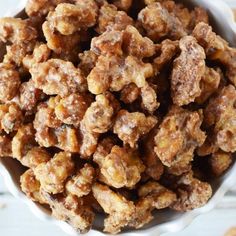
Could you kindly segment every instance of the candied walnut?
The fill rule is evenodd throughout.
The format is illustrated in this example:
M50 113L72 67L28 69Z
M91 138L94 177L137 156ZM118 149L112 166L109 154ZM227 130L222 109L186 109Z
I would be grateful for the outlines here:
M206 136L204 132L200 128L203 118L201 110L192 112L176 106L173 106L167 115L162 122L157 133L155 137L155 151L157 155L165 166L170 167L175 166L182 162L189 163L193 158L193 153L196 148L204 143Z
M91 42L91 50L98 55L107 55L105 54L111 55L109 54L122 55L123 53L122 47L123 39L123 32L115 30L111 30L109 29L97 37L94 37Z
M72 93L80 92L84 92L87 88L86 81L82 74L80 70L74 67L74 65L70 62L65 61L58 59L51 59L46 62L39 63L34 65L30 70L31 75L36 87L43 90L43 92L49 95L59 95L62 97L66 96Z
M84 51L84 52L79 54L80 64L79 62L79 67L85 76L88 76L92 69L95 67L98 57L93 51L89 50L90 51Z
M38 103L44 96L43 92L35 87L34 82L31 80L30 80L27 82L22 83L20 87L19 98L19 104L22 110L29 111L31 111L35 109Z
M186 33L179 19L172 14L171 14L159 3L152 3L142 10L140 12L138 16L138 19L141 24L145 30L149 38L150 37L155 42L164 37L169 37L169 38L174 40L179 39L184 36L186 35Z
M0 104L0 133L2 130L6 132L7 133L9 133L18 129L22 123L23 121L23 116L22 112L17 104L13 103L10 103L6 104Z
M219 150L218 152L213 153L209 160L209 161L211 168L212 171L215 176L220 176L224 174L226 170L230 167L233 161L232 155L231 153L227 153Z
M136 99L137 100L140 95L140 88L139 88L133 83L131 83L127 85L121 90L120 99L120 100L127 104L133 103Z
M155 53L155 46L153 42L149 38L145 37L142 36L136 28L131 25L127 26L124 32L123 39L123 47L125 52L129 55L140 58L150 57L154 55Z
M173 103L179 106L186 105L194 101L196 97L200 96L201 92L200 83L205 72L205 58L206 58L204 50L197 42L196 39L191 36L185 36L180 41L180 45L181 53L179 57L174 61L173 69L171 77L171 94L173 101Z
M118 7L116 8L126 11L130 10L129 9L132 5L133 0L112 0L112 3L116 6Z
M81 37L79 32L76 32L70 35L63 35L58 32L53 28L51 26L48 21L45 21L43 25L42 26L43 32L47 42L47 46L58 55L58 54L62 56L71 58L71 55L73 59L73 56L74 52L78 52L79 46L80 41Z
M51 159L46 163L42 163L35 168L34 171L36 178L36 179L40 181L41 187L43 190L49 193L55 194L60 193L64 191L64 185L66 180L73 172L74 168L74 164L71 157L71 154L66 152L61 152L56 154L55 154L53 158Z
M22 159L28 152L30 150L36 145L35 136L35 131L31 123L27 125L21 126L18 130L12 141L12 151L13 157L21 161Z
M82 1L78 1L77 0L76 5L67 3L62 3L58 5L55 9L55 11L49 13L47 17L48 21L52 28L54 28L60 33L63 35L70 35L82 29L86 29L95 25L98 13L98 7L94 0L84 0Z
M158 183L153 181L151 181L139 187L138 193L140 198L137 202L135 206L135 213L131 220L129 224L129 226L133 227L137 229L142 227L153 219L152 212L155 209L163 209L168 207L172 205L176 200L176 194L166 188L162 186Z
M20 85L20 78L19 74L12 66L12 65L4 63L0 63L0 102L6 102L10 100L14 97L15 97L18 91L18 89Z
M0 40L3 42L20 43L24 42L24 43L32 41L36 39L37 37L37 33L36 29L31 26L28 20L23 20L19 18L6 17L0 19Z
M46 44L40 44L36 45L33 51L33 54L31 55L26 55L23 59L23 61L22 61L25 68L29 69L34 66L33 65L38 63L45 62L49 59L51 52L51 51L47 46Z
M202 78L200 83L201 95L194 100L199 104L202 104L207 101L207 100L210 96L216 92L220 84L221 77L220 73L212 68L205 67L205 73Z
M141 178L141 174L145 168L141 161L137 152L132 150L128 148L122 148L118 146L113 146L109 154L103 156L103 160L100 156L97 161L95 154L94 161L98 163L100 168L101 176L101 180L107 184L113 187L118 188L126 187L128 188L132 188L139 182Z
M223 88L218 94L217 96L212 98L206 108L204 112L205 118L205 123L209 126L214 125L214 135L216 136L215 141L215 145L221 149L226 152L236 152L236 138L235 134L236 130L235 122L236 112L235 106L236 96L236 91L233 85L229 85Z
M215 137L213 133L212 135L212 132L209 132L207 137L205 141L202 146L198 147L197 150L197 154L202 157L205 156L207 156L218 151L219 147L218 148L215 141Z
M153 130L143 141L143 149L142 147L143 152L141 156L144 163L146 167L145 172L146 174L152 178L157 181L160 179L164 172L164 166L160 160L157 156L154 150L155 143L154 142L155 133Z
M81 197L87 195L91 192L92 186L94 180L95 174L95 169L89 164L85 164L83 168L82 168L67 182L65 187L67 192L71 194L75 195L80 198Z
M21 164L32 169L34 169L39 165L47 162L51 159L51 155L43 148L39 147L31 147L33 148L29 150L26 155L24 155L20 161L21 161Z
M161 103L157 102L157 95L155 90L148 84L141 88L142 105L144 109L151 113L154 113L152 112L156 111L160 104Z
M181 175L189 172L190 170L191 172L192 166L190 161L191 155L190 158L186 155L183 159L176 164L172 165L171 167L167 167L165 171L166 171L166 173L176 176L181 176Z
M3 62L6 63L10 64L16 67L21 67L23 63L23 60L25 56L33 51L35 45L35 41L31 42L24 42L7 46L6 47L7 52L4 57Z
M20 177L20 182L22 191L26 194L27 197L36 202L38 202L41 204L46 204L47 202L40 192L40 183L36 178L34 174L33 170L29 169Z
M101 206L106 213L110 215L105 219L104 224L105 227L103 231L114 234L119 233L123 227L127 226L129 222L132 218L135 211L135 207L133 203L134 202L129 201L124 197L118 193L113 192L109 187L97 183L95 184L94 184L92 188L93 194L95 198Z
M112 4L105 4L100 8L98 18L98 23L97 32L101 34L107 30L107 28L111 28L118 30L123 30L127 27L125 26L132 25L133 23L133 19L127 15L124 11L118 11L116 7Z
M64 221L68 223L77 231L82 234L88 232L92 226L92 223L94 219L94 214L89 206L85 204L85 202L83 198L78 198L74 195L58 195L54 196L49 194L43 191L43 195L46 199L52 210L52 214L56 219Z
M177 211L187 211L202 207L206 204L212 195L212 190L211 186L207 183L206 182L202 182L199 180L193 177L191 171L190 173L183 175L180 179L177 184L178 185L177 190L177 201L170 207L173 209Z
M106 94L97 95L96 97L96 101L92 103L85 113L83 120L86 128L89 132L101 133L105 133L106 132L110 129L114 119L114 117L118 111L120 107L119 103L111 93L107 92Z
M167 39L163 41L162 40L160 47L160 51L161 51L159 56L158 57L154 59L154 68L156 72L156 73L160 73L160 72L166 64L168 64L174 57L177 53L179 49L179 41L172 41L168 39Z
M157 123L157 118L150 116L146 117L143 113L137 112L129 113L129 112L125 110L120 110L116 118L113 130L124 143L125 144L129 144L132 148L136 146L137 143L140 138L141 137L149 132Z
M112 91L120 91L127 85L131 83L135 84L140 88L146 86L146 79L152 76L154 71L152 65L149 63L144 63L140 60L134 57L130 56L125 58L113 55L114 56L106 56L100 55L96 64L96 65L87 78L88 86L89 91L94 94L99 94L104 92L110 89Z
M79 126L80 122L83 118L87 109L91 103L92 102L92 98L87 94L72 94L67 97L60 99L59 103L56 105L55 109L55 113L58 119L62 121L63 123L77 127Z
M0 157L7 157L12 156L12 145L11 140L8 136L4 135L0 135Z
M200 7L195 7L193 11L191 12L192 20L191 18L190 30L193 30L196 25L201 22L203 22L207 24L209 23L209 18L208 14L206 10Z
M57 5L61 3L69 2L69 0L49 0L51 1L45 0L28 0L26 5L25 10L28 16L31 17L39 17L46 16L49 12L54 10Z
M193 36L198 40L199 44L203 46L209 59L218 61L222 63L226 68L226 74L231 82L235 85L236 85L236 49L234 48L229 47L228 43L223 39L212 31L212 27L207 24L203 22L200 22L195 28L193 32Z

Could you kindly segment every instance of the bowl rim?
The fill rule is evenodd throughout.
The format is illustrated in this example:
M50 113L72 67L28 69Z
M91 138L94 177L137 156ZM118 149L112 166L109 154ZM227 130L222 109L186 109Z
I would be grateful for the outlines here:
M182 231L185 228L198 216L208 212L214 209L219 203L222 199L226 192L230 190L236 183L236 162L227 174L221 185L206 205L201 208L185 213L176 220L160 224L147 229L134 230L130 232L124 232L117 235L124 236L156 236L161 235L165 233L174 233ZM45 221L49 221L58 226L66 233L73 236L77 236L80 234L74 230L68 223L54 219L53 217L42 210L37 203L34 202L27 198L19 189L13 178L7 169L2 162L0 157L0 175L2 176L7 189L14 197L24 202L29 208L34 215L41 220ZM234 20L234 13L230 8L227 3L222 0L216 0L211 4L219 5L218 9L225 13L223 15L229 27L236 36L236 24ZM21 0L14 10L7 11L3 16L14 16L23 10L28 0ZM91 236L97 235L98 236L104 236L104 233L92 228L86 235ZM200 0L203 2L209 0Z

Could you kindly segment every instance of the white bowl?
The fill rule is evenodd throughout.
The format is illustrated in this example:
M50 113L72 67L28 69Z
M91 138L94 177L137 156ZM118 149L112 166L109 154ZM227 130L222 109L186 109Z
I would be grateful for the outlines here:
M225 194L232 186L236 185L236 164L235 164L226 175L219 179L215 180L212 184L214 190L214 194L208 204L201 208L187 213L179 213L169 210L161 211L157 213L155 218L152 222L142 229L138 230L126 231L119 235L126 236L157 236L164 233L180 231L191 223L196 216L210 211L220 202ZM49 211L45 208L31 201L21 192L19 183L20 175L24 172L24 168L15 160L11 158L0 158L0 172L4 178L6 185L11 193L16 197L25 202L30 208L35 215L41 219L46 220L58 225L60 227L67 233L71 235L79 235L73 228L64 222L58 221L52 218ZM233 14L230 8L221 0L181 0L187 4L202 6L208 10L211 16L212 23L215 27L215 31L228 41L229 41L232 46L236 46L236 25L234 22ZM95 221L95 225L91 231L86 235L93 236L105 235L102 232L103 225L102 224L103 217L99 216ZM8 16L15 16L23 7L26 0L23 0L19 6L15 8L13 12L7 13Z

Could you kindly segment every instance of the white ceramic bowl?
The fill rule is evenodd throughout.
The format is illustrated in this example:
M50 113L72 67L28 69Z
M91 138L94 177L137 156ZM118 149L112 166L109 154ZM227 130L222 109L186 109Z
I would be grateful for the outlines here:
M148 225L145 228L138 230L127 231L119 235L126 236L157 236L164 233L171 232L176 232L181 230L190 224L194 218L201 214L208 212L214 208L221 200L226 192L233 186L236 185L236 163L227 174L221 178L214 181L212 184L214 190L214 194L208 204L201 208L187 213L179 213L169 210L167 210L156 213L155 219ZM19 185L19 179L24 170L24 168L15 160L11 158L0 158L0 172L4 178L6 185L11 193L16 197L25 202L30 208L35 215L41 219L46 220L58 225L60 227L67 233L71 235L78 235L67 223L58 221L52 218L49 211L38 204L31 202L21 191ZM236 24L234 23L233 14L229 7L221 0L181 0L187 4L202 6L208 10L211 16L212 23L215 27L215 31L228 41L230 42L232 46L236 46ZM92 230L87 234L90 236L103 236L102 230L103 226L102 221L103 219L101 215L95 221L95 225ZM9 16L15 16L23 7L26 1L27 0L23 0L18 7L17 7L11 12L6 13Z

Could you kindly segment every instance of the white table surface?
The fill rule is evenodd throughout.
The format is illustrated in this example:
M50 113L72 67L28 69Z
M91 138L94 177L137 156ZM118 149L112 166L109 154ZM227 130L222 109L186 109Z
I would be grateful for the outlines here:
M58 227L47 222L43 222L38 219L33 215L25 204L14 198L9 194L4 184L1 175L0 177L0 236L55 236L65 236L67 235L58 228ZM170 234L164 236L224 236L224 233L231 227L236 227L236 195L227 195L219 207L213 211L207 214L201 216L196 219L190 226L180 233ZM12 6L16 6L19 2L19 0L0 0L0 16L5 15ZM226 0L231 6L236 7L236 0Z

